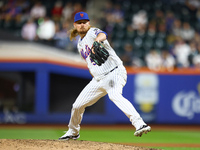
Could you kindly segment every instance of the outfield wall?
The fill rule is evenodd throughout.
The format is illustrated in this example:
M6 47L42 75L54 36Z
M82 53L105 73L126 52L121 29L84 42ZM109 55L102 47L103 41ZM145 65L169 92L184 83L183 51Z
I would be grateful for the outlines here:
M191 124L200 124L200 74L199 70L190 70L170 72L152 72L145 70L135 70L128 68L128 82L124 88L123 95L134 105L146 122L159 123ZM15 122L20 123L67 123L70 117L70 112L64 113L49 113L49 87L51 80L48 75L53 72L54 73L68 75L90 80L91 76L86 68L82 68L63 65L39 62L5 62L1 61L0 66L0 72L16 71L23 72L31 71L35 72L35 83L36 85L35 94L34 112L32 113L21 112L9 114L9 113L2 112L0 116L0 122L3 123ZM84 116L83 123L128 123L129 121L127 118L106 96L104 106L104 112L99 114L97 113L86 113Z

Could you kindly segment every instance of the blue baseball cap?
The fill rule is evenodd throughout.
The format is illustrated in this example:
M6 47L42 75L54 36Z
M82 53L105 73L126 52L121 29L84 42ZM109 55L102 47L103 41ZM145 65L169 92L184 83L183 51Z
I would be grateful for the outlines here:
M76 13L74 18L74 22L76 22L80 20L88 20L89 22L89 18L87 13L83 12L79 12L77 13Z

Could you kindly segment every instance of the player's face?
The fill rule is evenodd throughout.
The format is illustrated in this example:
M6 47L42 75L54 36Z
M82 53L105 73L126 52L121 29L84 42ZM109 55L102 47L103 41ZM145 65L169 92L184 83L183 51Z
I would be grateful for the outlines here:
M90 27L90 22L87 20L80 20L76 22L75 21L74 26L77 30L79 34L86 34Z

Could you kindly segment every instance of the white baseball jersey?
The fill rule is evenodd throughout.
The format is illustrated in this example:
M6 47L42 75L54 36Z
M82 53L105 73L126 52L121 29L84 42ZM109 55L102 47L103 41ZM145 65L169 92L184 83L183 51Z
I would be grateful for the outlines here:
M90 58L91 48L98 34L104 32L102 33L106 33L97 28L90 28L87 33L83 39L80 38L78 41L77 47L79 52L84 59L86 60L87 64L88 67L90 72L94 78L98 80L101 79L109 72L117 66L121 65L122 63L122 62L118 56L117 56L115 52L112 48L107 40L103 41L102 45L104 46L106 50L108 50L110 56L108 58L105 62L105 63L100 66L99 66L93 62Z

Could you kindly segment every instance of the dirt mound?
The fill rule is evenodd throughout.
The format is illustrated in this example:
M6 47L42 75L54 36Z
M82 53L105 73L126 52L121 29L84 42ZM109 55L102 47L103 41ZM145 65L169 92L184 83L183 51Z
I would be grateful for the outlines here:
M141 147L130 146L121 144L107 143L100 142L84 141L79 140L75 141L73 140L67 141L49 140L41 140L25 139L27 140L21 139L0 139L0 150L14 150L12 149L21 150L36 150L40 149L45 150L156 150L156 149Z

